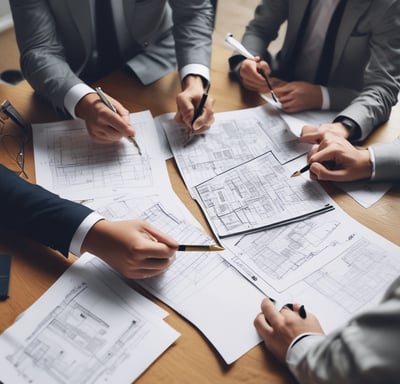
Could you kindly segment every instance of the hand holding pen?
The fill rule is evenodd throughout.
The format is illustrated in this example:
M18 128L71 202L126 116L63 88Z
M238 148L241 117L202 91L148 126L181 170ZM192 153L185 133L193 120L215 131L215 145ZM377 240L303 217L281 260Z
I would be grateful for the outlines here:
M267 72L269 72L269 67L267 63L260 60L260 58L256 57L249 52L240 42L235 39L231 33L228 33L225 38L225 43L246 58L251 60L256 63L256 72L261 75L269 90L274 101L278 104L278 99L275 94L273 90L272 85L268 76ZM245 79L241 79L248 82L247 88L259 91L260 85L257 80L254 80L254 76L251 72L249 77Z
M212 97L208 92L210 87L209 83L204 84L204 78L193 75L188 75L183 82L183 91L179 93L176 99L177 105L177 112L175 116L175 121L186 126L189 137L200 135L209 129L214 121L213 105L214 101Z
M115 113L117 113L117 111L113 104L111 103L102 90L101 87L97 87L96 89L95 87L96 92L100 98L103 103L112 111ZM141 149L136 140L134 136L128 136L128 140L130 140L131 141L138 151L139 155L142 155Z

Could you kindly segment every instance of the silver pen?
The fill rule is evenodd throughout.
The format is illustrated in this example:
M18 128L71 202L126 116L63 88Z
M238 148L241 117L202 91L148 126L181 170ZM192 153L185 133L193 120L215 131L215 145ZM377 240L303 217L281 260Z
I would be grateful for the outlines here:
M101 87L96 87L95 90L98 95L104 104L111 110L116 113L118 112L108 99L102 90ZM132 142L137 149L140 156L141 155L142 155L141 149L136 140L134 136L128 136L128 140Z

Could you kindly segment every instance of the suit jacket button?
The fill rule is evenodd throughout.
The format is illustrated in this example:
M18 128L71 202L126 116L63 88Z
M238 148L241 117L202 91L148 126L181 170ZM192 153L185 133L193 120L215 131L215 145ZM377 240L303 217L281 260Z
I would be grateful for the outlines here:
M147 41L146 41L143 43L144 47L148 47L149 46L149 42Z

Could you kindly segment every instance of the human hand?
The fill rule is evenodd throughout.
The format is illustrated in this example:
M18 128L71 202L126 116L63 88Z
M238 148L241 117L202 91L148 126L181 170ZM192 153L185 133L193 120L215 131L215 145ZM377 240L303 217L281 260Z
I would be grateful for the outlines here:
M346 126L339 122L334 123L322 124L318 126L307 125L302 128L302 132L300 137L299 137L298 141L303 143L316 144L320 143L324 138L326 134L331 133L337 136L342 137L346 139L350 137L350 130Z
M305 82L299 81L292 82L284 83L274 87L275 94L278 98L283 110L288 113L293 113L313 109L320 109L322 105L322 94L320 86Z
M200 76L189 75L184 80L183 87L183 91L179 93L176 99L177 107L177 112L175 116L175 121L186 126L190 130L191 134L195 134L195 135L203 133L209 129L214 121L214 112L213 108L214 104L214 98L209 94L205 103L202 114L192 123L196 109L199 105L202 97L205 92L202 79Z
M263 339L266 346L281 362L285 362L287 351L292 341L300 334L309 332L325 334L318 320L313 314L308 312L306 318L302 318L299 314L299 310L300 306L297 304L293 304L293 309L284 306L279 312L275 307L273 303L269 298L264 298L261 304L261 308L262 312L257 315L254 321L255 328Z
M252 91L256 91L260 93L266 93L270 92L268 85L264 76L270 76L271 70L268 63L261 60L258 56L253 59L245 59L242 63L240 67L240 74L241 82L244 87Z
M178 248L178 243L170 237L157 230L147 223L140 220L116 221L100 220L89 231L84 240L81 248L81 252L89 252L97 256L123 275L128 278L147 278L155 276L159 274L169 267L175 258L175 253Z
M369 151L365 149L357 149L347 140L341 137L331 133L327 133L319 144L315 144L310 151L308 155L308 162L310 165L310 178L315 180L348 181L370 178L372 174L372 165Z
M77 105L75 111L76 115L85 121L88 132L93 141L103 144L119 141L122 137L135 136L135 129L130 125L129 111L125 108L116 100L109 96L107 97L111 103L116 109L117 113L109 109L103 102L96 93L89 93L80 100Z

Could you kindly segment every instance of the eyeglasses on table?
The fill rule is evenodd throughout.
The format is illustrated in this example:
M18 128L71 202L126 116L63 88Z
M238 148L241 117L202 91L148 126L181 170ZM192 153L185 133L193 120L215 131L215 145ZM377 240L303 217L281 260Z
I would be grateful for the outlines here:
M1 157L0 162L19 176L25 179L29 179L29 178L25 171L25 146L30 139L31 126L25 121L9 100L4 100L0 106L0 155Z

